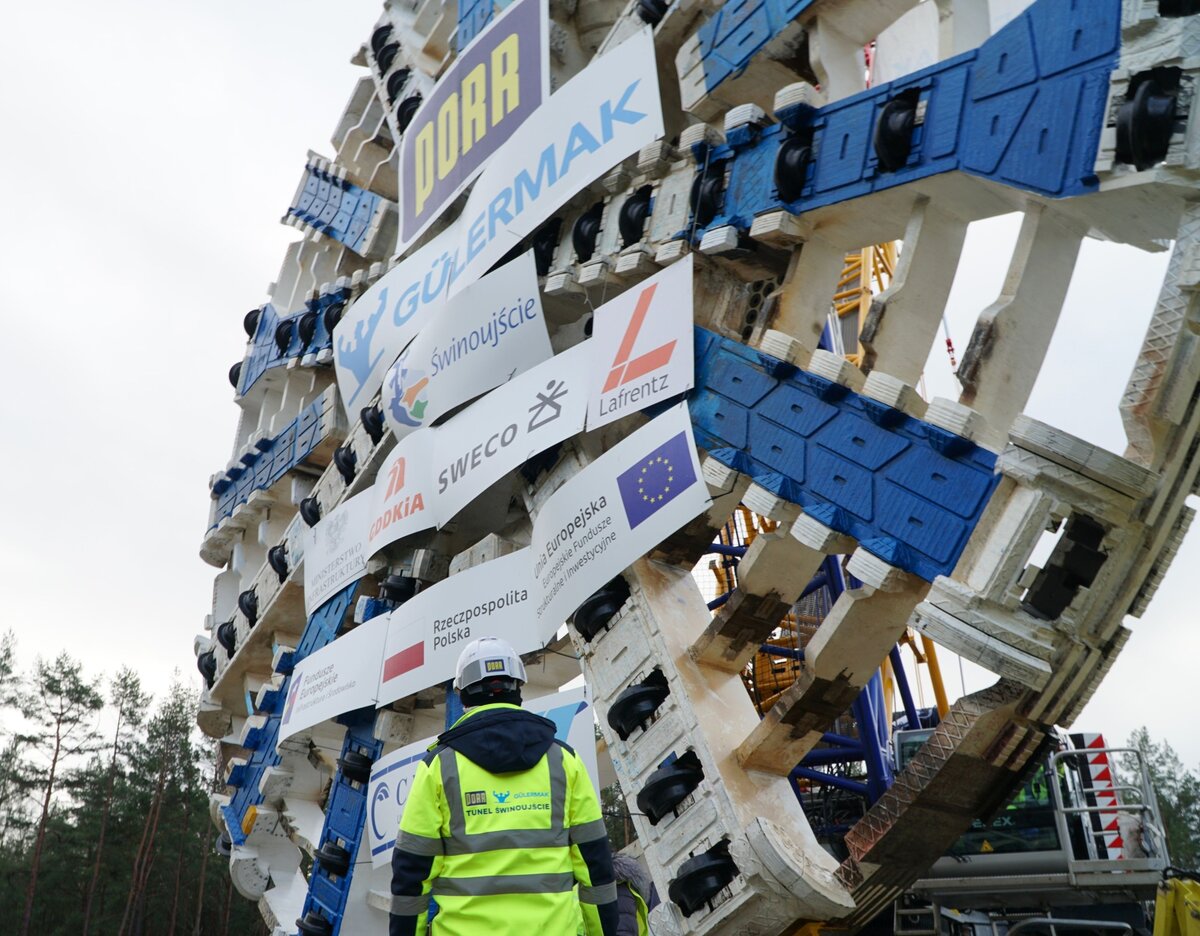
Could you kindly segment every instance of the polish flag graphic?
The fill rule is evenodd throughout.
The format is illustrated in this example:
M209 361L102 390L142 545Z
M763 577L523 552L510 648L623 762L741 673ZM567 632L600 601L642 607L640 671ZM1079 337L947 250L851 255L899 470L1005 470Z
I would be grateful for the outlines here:
M386 658L384 662L383 675L383 681L385 682L418 668L424 665L424 641L422 640Z

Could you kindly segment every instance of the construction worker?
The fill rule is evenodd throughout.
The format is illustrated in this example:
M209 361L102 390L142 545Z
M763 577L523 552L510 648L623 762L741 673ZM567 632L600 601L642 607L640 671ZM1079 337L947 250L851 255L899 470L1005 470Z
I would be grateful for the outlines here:
M575 936L581 916L586 936L616 936L618 909L611 854L599 804L583 762L569 746L555 739L555 723L521 709L521 686L526 680L524 665L509 643L498 638L486 636L470 643L459 657L454 683L467 710L434 744L417 768L401 820L393 859L390 936L424 936L431 896L437 905L437 936Z
M619 915L618 936L649 936L648 914L659 902L657 891L649 875L637 860L625 854L618 853L613 856L614 874L617 886Z

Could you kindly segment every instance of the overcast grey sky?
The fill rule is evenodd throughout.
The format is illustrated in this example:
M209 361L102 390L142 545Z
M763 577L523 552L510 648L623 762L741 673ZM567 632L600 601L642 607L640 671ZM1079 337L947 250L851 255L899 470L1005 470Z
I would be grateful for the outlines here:
M0 35L0 160L6 185L0 316L9 353L0 417L7 448L0 472L7 498L0 528L0 626L16 630L23 659L67 648L96 672L132 664L161 693L176 666L197 687L191 644L210 606L213 570L197 558L208 510L207 481L229 459L237 416L225 372L244 352L243 313L261 302L295 231L276 223L289 205L309 148L332 156L328 139L361 71L347 62L380 13L379 0L319 4L310 0L165 4L126 0L100 5L70 1L52 5L22 4L8 11ZM1091 242L1084 249L1060 327L1028 411L1038 418L1121 453L1125 444L1116 408L1161 280L1167 257ZM1189 585L1200 562L1200 534L1194 532L1110 676L1076 726L1121 741L1140 723L1170 741L1193 767L1200 761L1200 738L1191 709L1200 639ZM976 316L997 294L1018 222L1010 216L974 226L947 314L960 356ZM932 395L957 395L941 346L932 353L926 379ZM959 692L957 666L946 664L948 687ZM967 689L982 686L985 675L967 670Z

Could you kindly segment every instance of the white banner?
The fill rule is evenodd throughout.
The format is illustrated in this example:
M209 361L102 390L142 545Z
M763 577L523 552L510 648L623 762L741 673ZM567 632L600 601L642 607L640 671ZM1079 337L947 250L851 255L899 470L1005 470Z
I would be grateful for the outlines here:
M344 713L375 704L380 670L380 658L387 632L387 623L385 617L378 617L363 624L298 663L292 673L279 732L280 740Z
M481 399L435 430L432 484L437 524L442 527L484 490L537 453L583 430L591 372L589 342L584 342L532 368Z
M373 764L368 789L367 842L373 867L379 867L389 863L398 833L399 824L417 766L437 738L431 737L408 745L381 758Z
M333 341L336 374L340 396L351 424L357 420L361 409L369 403L379 389L388 370L404 348L434 316L444 308L448 287L461 271L456 265L457 227L453 225L409 256L370 287L348 309L335 327Z
M368 556L366 543L374 492L369 489L341 503L320 520L317 525L305 530L304 567L304 593L306 614L310 615L338 590L357 579L364 573Z
M423 590L388 615L389 623L380 678L379 704L385 704L453 678L459 654L470 640L484 635L501 637L513 645L519 654L541 648L557 628L542 630L534 626L531 608L530 554L525 549L467 569Z
M498 260L578 192L632 154L664 135L652 32L647 27L584 68L525 121L518 133L500 148L479 177L456 224L465 276L450 286L451 294L458 291Z
M536 268L532 252L528 252L465 288L446 305L445 310L423 329L389 370L383 382L382 409L395 437L401 439L469 400L501 384L553 355L539 296Z
M545 502L534 523L530 550L535 561L533 587L538 628L555 629L593 592L712 504L699 465L686 403L681 403L627 437L567 482Z
M431 499L431 477L429 472L432 461L433 436L431 432L418 432L401 440L380 467L375 483L366 493L372 497L366 537L366 553L368 559L385 546L409 535L431 528L435 525L435 515Z
M389 864L397 835L400 820L418 764L437 738L427 738L386 755L373 765L368 789L367 842L373 867ZM557 738L566 743L580 756L599 795L592 708L583 686L527 702L522 707L555 723Z
M693 259L691 254L595 310L591 344L594 369L587 423L589 431L690 389L694 383L693 324Z

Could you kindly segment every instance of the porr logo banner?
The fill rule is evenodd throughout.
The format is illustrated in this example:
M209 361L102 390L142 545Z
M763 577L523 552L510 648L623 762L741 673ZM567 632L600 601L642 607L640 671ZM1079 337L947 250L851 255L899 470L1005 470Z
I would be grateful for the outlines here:
M529 251L463 290L448 302L444 311L415 338L388 372L383 384L382 409L396 439L402 439L465 402L519 375L553 355L539 295L535 260Z
M595 313L592 339L596 369L589 402L588 429L595 429L622 417L685 392L694 385L693 323L693 259L690 255L603 305Z
M462 51L414 116L404 134L400 147L401 191L401 218L397 254L406 250L480 172L486 162L541 105L549 96L547 0L518 0L501 13Z

